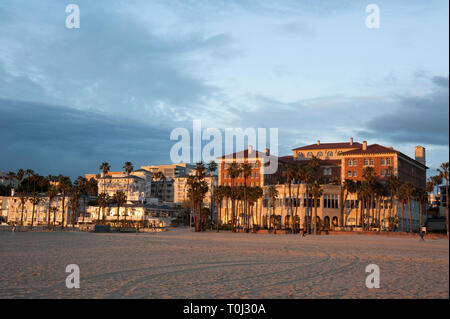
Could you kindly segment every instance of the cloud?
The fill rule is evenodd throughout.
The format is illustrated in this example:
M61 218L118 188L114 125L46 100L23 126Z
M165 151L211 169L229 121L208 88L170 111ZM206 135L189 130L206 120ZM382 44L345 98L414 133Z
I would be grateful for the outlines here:
M426 144L448 146L449 142L449 85L449 81L448 77L435 76L430 79L430 82L435 85L430 93L419 96L409 95L410 96L403 95L394 97L396 101L392 110L381 115L369 119L366 123L367 129L359 133L374 138L382 137L395 143L421 143Z
M99 164L104 161L109 161L114 169L120 170L124 161L129 160L136 164L144 165L150 162L167 162L171 143L169 139L170 133L167 129L160 129L145 125L129 118L111 116L102 114L98 112L78 110L61 106L56 106L39 103L32 103L12 100L0 99L0 116L2 123L0 130L1 139L0 146L3 156L0 157L0 166L12 170L20 168L32 168L42 174L52 173L57 174L62 173L75 176L89 172L97 172Z
M48 12L44 12L38 7L20 11L17 6L7 23L0 21L0 28L4 31L0 35L0 41L3 47L0 51L0 97L25 100L49 104L64 105L81 109L93 109L113 112L141 120L145 119L161 123L180 120L189 115L191 109L195 107L198 112L207 111L202 102L204 98L218 91L217 87L208 83L195 73L195 67L201 64L203 60L213 61L231 58L235 53L231 47L232 39L229 35L222 33L208 35L197 32L185 32L181 37L177 34L159 34L153 24L139 19L131 13L126 5L119 3L104 5L79 2L81 13L81 28L76 30L66 29L64 25L64 5L57 2L50 2Z

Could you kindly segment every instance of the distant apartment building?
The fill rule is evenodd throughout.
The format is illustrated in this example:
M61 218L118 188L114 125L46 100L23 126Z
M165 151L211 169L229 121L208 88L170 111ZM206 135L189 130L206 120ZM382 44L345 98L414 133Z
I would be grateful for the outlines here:
M86 179L95 178L98 182L98 193L106 192L111 198L118 190L125 192L128 201L133 201L144 202L150 199L152 186L152 172L141 169L132 172L128 174L124 172L108 172L106 175L102 173L99 177L97 174L85 174Z
M142 166L141 169L154 173L158 172L162 172L166 178L167 179L173 179L177 177L186 176L187 176L191 173L194 168L195 170L195 165L183 163L177 163L179 164L159 165Z
M162 180L156 180L152 181L151 188L151 198L155 198L163 202L170 202L170 203L174 202L174 179L170 178Z
M189 200L189 196L188 192L189 188L187 182L189 177L179 177L175 178L174 185L174 201L176 204L180 204L184 202ZM211 203L212 196L212 192L213 188L217 186L217 177L215 176L212 177L208 176L204 178L208 185L208 191L205 196L204 203L208 205Z
M62 197L58 195L57 197L53 199L50 206L48 197L41 195L40 201L34 208L34 220L33 217L33 205L27 197L23 205L20 196L3 197L3 205L6 209L6 222L10 224L21 224L22 220L25 226L31 225L33 219L33 225L37 226L42 225L47 225L48 217L53 224L53 220L55 220L56 225L61 225L63 220L62 203ZM76 212L72 212L69 207L70 197L65 197L64 202L64 224L65 226L77 220L78 216L81 216L84 204L82 199L79 200L78 210Z

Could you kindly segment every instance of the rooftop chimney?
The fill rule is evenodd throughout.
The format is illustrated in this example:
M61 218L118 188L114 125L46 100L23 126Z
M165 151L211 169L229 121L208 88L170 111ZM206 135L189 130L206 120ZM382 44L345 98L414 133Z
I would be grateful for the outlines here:
M351 137L350 140L350 145L353 145L353 137Z
M252 154L253 152L253 150L252 145L249 145L248 148L248 154Z
M266 148L265 151L266 156L269 156L270 154L270 149L268 148Z
M320 140L317 140L317 145L320 145Z
M419 162L424 165L426 165L425 148L421 146L416 146L415 149L415 160Z
M363 145L362 148L364 151L367 150L367 141L363 141Z

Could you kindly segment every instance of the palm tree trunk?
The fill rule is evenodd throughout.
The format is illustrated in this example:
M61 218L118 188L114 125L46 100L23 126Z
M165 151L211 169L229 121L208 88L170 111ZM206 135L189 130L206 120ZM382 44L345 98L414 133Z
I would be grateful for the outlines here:
M409 199L408 203L409 207L409 211L410 223L410 230L411 234L413 232L412 223L412 209L411 205L412 207L411 199Z
M35 204L33 204L32 209L32 215L31 226L31 230L33 227L34 220L35 210Z
M317 235L317 200L318 199L314 198L314 222L313 220L314 226L314 235Z
M23 226L23 222L24 210L24 204L22 204L21 213L21 226Z
M50 215L51 201L49 200L48 208L47 213L47 228L50 228Z
M404 217L403 219L404 213L404 204L402 200L401 218L401 224L402 222L401 230L403 233L404 229Z
M64 217L65 205L65 195L63 195L62 200L62 222L61 224L63 230L64 227L64 219L65 215Z

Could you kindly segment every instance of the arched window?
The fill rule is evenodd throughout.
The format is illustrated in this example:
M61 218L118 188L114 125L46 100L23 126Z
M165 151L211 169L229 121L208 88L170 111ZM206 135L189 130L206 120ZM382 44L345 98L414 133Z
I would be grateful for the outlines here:
M302 153L297 153L297 158L300 159L300 160L305 158L304 154Z
M308 152L307 154L307 158L312 158L313 157L313 153L312 152Z
M334 152L331 151L327 152L327 157L330 158L328 157L333 157L333 153Z
M321 158L322 156L323 158L323 153L322 152L318 152L317 155L317 157Z

